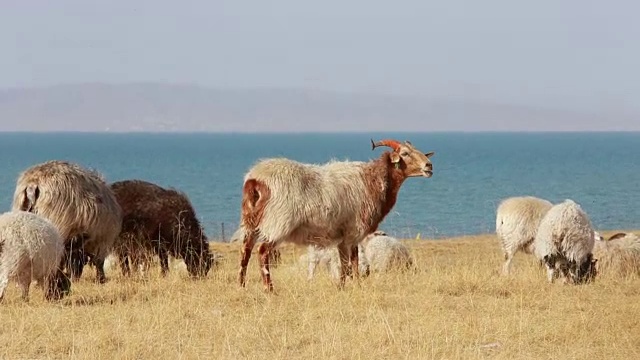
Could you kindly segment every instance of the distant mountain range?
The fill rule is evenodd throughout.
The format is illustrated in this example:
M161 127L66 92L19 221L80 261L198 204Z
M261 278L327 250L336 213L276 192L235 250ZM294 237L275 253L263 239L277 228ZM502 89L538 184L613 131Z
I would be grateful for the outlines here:
M24 88L0 90L0 131L94 131L131 132L142 131L165 132L267 132L340 131L571 131L640 130L640 116L636 114L598 114L451 99L441 99L401 96L345 93L298 89L214 89L191 85L158 84L154 83L118 84L88 83L56 86L43 88Z

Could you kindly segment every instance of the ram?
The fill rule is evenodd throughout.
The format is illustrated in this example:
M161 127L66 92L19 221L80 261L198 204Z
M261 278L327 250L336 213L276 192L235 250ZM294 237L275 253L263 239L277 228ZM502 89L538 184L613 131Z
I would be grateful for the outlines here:
M240 259L239 284L245 286L246 269L256 242L261 242L258 251L263 285L268 292L273 290L269 265L269 254L278 244L285 241L301 245L337 246L341 264L339 287L343 287L347 275L359 276L357 246L367 235L375 231L380 223L394 206L400 189L405 180L410 177L432 177L434 168L430 160L435 152L424 153L415 148L409 141L402 142L389 139L375 143L371 140L372 150L380 146L388 146L392 150L383 152L379 158L368 161L330 161L324 164L307 164L285 158L260 159L245 175L243 183L239 237L243 239ZM351 271L346 270L350 262Z

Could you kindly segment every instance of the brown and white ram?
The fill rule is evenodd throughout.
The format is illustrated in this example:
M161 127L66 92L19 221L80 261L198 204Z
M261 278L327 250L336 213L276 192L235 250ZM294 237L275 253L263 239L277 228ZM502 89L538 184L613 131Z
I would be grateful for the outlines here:
M424 153L416 148L408 141L403 142L387 139L375 143L371 140L372 150L380 146L390 147L392 151L385 151L379 158L368 161L342 161L332 160L324 164L307 164L285 158L273 158L260 160L247 172L244 178L239 235L243 240L240 259L239 284L244 287L247 266L256 241L260 242L258 253L263 284L268 292L273 290L269 268L269 252L281 242L289 242L301 245L337 246L340 255L341 269L339 285L343 286L347 275L359 276L357 246L367 235L375 231L380 223L395 205L400 187L408 177L432 177L434 167L429 159L435 152ZM351 272L346 268L351 262Z

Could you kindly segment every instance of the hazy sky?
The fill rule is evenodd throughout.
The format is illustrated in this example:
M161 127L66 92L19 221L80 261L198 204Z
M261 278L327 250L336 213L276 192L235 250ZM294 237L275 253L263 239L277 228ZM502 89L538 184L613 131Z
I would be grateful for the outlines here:
M314 1L287 0L253 1L89 1L18 1L0 0L0 87L47 85L62 83L104 81L113 82L158 81L195 83L212 87L304 87L336 90L466 97L514 103L565 107L577 109L640 112L640 1L540 0L532 1L496 0Z

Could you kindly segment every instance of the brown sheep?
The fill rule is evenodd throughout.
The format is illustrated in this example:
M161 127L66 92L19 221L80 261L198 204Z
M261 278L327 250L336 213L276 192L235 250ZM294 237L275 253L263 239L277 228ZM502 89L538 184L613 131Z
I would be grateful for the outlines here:
M114 196L99 172L88 170L74 163L57 160L52 160L32 166L21 173L17 180L12 209L33 212L43 216L48 219L56 226L65 242L65 253L60 267L66 269L72 280L80 278L86 257L90 258L96 268L96 278L100 284L106 281L103 265L105 258L110 252L116 238L121 229L122 215L121 209Z
M406 179L414 177L430 178L433 174L433 165L430 159L435 152L423 153L408 141L402 142L390 139L377 142L371 140L372 150L381 146L391 147L391 151L384 152L379 158L368 161L330 161L324 164L308 164L285 158L260 159L245 173L242 188L240 224L236 237L242 239L243 243L240 255L240 267L237 280L243 288L246 282L246 271L255 243L260 242L258 253L263 285L266 291L273 291L270 269L270 252L281 243L288 242L300 245L317 244L322 247L337 246L341 265L339 287L343 288L346 276L359 277L357 245L370 233L374 232L394 206L399 192Z
M121 264L121 268L124 275L130 274L129 260L135 264L142 260L141 256L154 253L159 256L162 276L169 272L168 255L183 259L187 267L188 272L193 276L206 276L214 261L214 257L209 247L207 238L196 215L195 211L186 194L173 189L166 189L155 184L141 180L125 180L112 183L111 188L123 210L123 221L122 230L114 250Z

